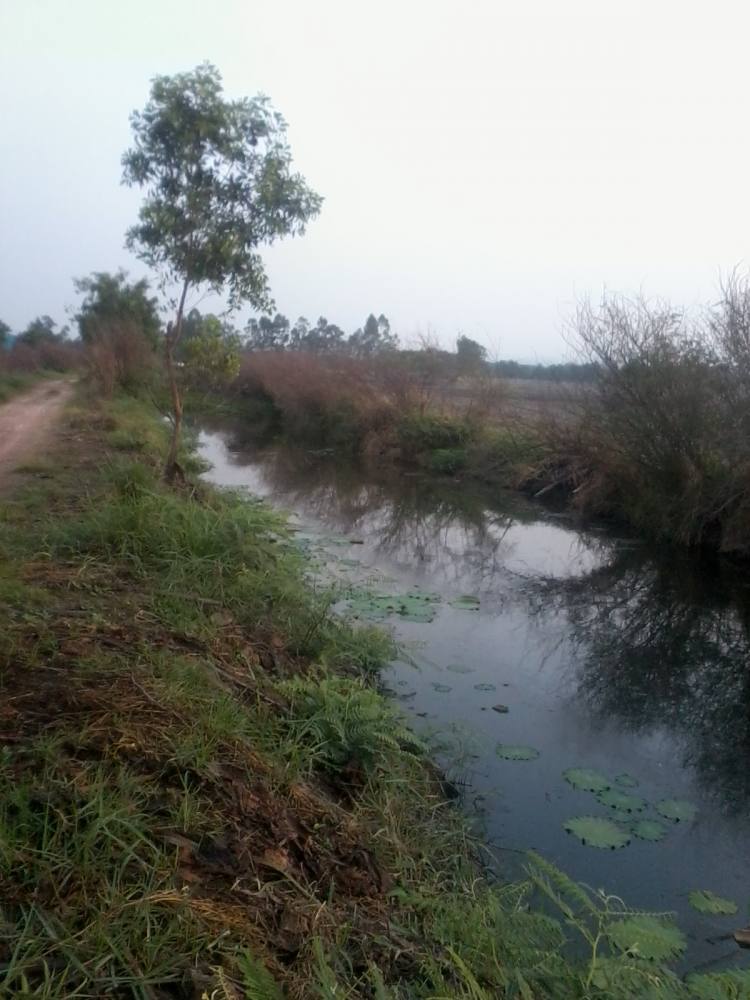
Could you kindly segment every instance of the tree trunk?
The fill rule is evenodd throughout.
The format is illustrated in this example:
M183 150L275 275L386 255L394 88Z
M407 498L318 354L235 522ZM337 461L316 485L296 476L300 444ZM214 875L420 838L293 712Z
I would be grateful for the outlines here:
M165 478L170 482L177 478L184 478L184 474L177 460L181 438L183 411L183 405L177 375L177 364L175 360L175 349L178 344L182 333L184 308L190 280L186 279L183 286L174 325L169 324L165 341L165 358L171 398L172 416L172 433L164 471Z

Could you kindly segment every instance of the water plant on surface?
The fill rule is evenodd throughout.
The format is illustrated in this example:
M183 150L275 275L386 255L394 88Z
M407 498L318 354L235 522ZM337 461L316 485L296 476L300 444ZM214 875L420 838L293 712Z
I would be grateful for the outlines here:
M664 818L677 822L689 822L695 817L697 810L693 804L685 800L669 799L665 799L657 802L654 807Z
M453 599L449 602L452 607L459 610L474 611L479 611L481 604L480 600L478 597L471 595L462 595Z
M721 897L709 890L704 889L691 891L688 897L690 905L699 912L707 914L718 915L732 915L737 913L738 907L736 903L731 900Z
M627 846L631 839L629 832L609 819L591 816L573 817L563 824L564 829L578 838L584 845L600 849L616 849Z
M618 786L625 788L633 788L638 787L639 783L636 778L628 773L624 772L615 776L614 781Z
M644 841L657 842L661 840L667 835L668 831L666 827L659 820L641 819L631 825L631 830L634 836Z
M536 749L530 746L499 743L496 746L496 755L503 759L511 761L528 761L536 759L540 756L540 752Z
M594 792L599 792L607 790L611 787L611 782L602 774L594 769L586 768L569 768L563 772L563 776L567 782L577 789Z
M482 692L494 692L496 689L496 685L488 682L481 682L474 685L473 686L475 690Z
M611 924L607 930L607 938L621 951L653 962L665 962L677 957L686 949L686 939L682 932L669 920L660 916L645 914L634 914Z
M643 798L625 793L613 788L609 788L596 792L596 798L601 804L623 813L628 813L641 812L646 808L647 804Z
M441 600L439 595L412 591L404 595L373 594L364 591L354 592L348 603L349 610L354 617L368 618L381 621L391 615L397 615L403 620L419 623L431 623L437 612L437 606Z

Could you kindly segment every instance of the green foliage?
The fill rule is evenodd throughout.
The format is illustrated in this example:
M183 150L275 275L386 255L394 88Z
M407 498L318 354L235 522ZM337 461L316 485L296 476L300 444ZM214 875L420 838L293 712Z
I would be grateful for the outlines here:
M44 344L54 343L58 341L59 335L55 330L57 323L46 314L35 319L18 335L17 342L33 348L38 347Z
M726 899L719 896L709 890L692 890L688 897L690 905L699 912L717 915L729 915L736 914L738 910L737 904L731 900Z
M161 327L157 299L148 295L149 288L148 281L144 278L130 284L127 280L127 272L120 270L113 274L106 272L94 272L91 276L74 281L76 291L84 296L76 316L81 339L88 344L104 333L132 326L143 335L153 348L157 344Z
M578 838L584 845L601 849L615 849L627 846L630 842L630 835L624 828L606 818L591 816L583 816L570 819L563 824L565 830Z
M690 997L699 1000L747 1000L750 996L750 970L731 970L726 972L689 975L686 981Z
M245 950L237 956L237 964L241 977L247 1000L283 1000L283 994L280 987L262 963ZM237 994L233 991L227 998L233 997Z
M430 471L437 474L446 475L452 475L460 471L466 466L467 456L465 449L461 448L446 448L442 449L436 449L430 452L427 458L427 465Z
M641 819L632 824L631 829L634 836L644 841L657 842L661 840L666 836L668 832L667 828L657 820Z
M485 348L477 342L464 335L460 335L456 342L456 353L459 370L465 373L475 372L482 368L486 361L487 357L487 352Z
M537 759L541 754L538 750L530 746L500 743L497 743L495 751L497 756L504 760L513 761L529 761Z
M665 818L677 822L690 822L695 816L697 811L695 806L691 803L685 800L665 799L655 803L655 809Z
M227 286L231 305L248 301L258 309L270 305L267 279L257 248L287 234L299 233L320 210L321 200L291 168L291 156L286 140L286 124L264 96L232 101L224 97L220 73L214 66L206 63L189 72L154 78L147 106L130 117L135 144L123 155L124 183L146 188L138 223L128 231L128 244L148 265L163 270L168 277L193 285L205 285L218 293Z
M594 769L586 768L570 768L563 772L563 776L567 782L576 788L588 791L595 792L605 791L611 787L611 782L602 774Z
M361 769L366 775L385 768L403 753L421 755L425 749L424 745L406 726L387 701L360 679L326 675L319 678L294 679L280 686L291 702L286 726L291 738L307 747L312 759L323 769L338 772L345 766Z
M607 930L607 936L614 946L623 952L627 952L649 961L661 962L673 959L680 955L686 948L686 938L674 924L662 918L652 915L636 914L612 923Z
M460 449L470 439L470 427L464 422L452 417L435 414L422 414L412 413L403 417L397 429L400 442L407 454L412 455L440 450Z
M188 380L204 386L215 387L227 383L237 376L239 371L241 342L238 335L225 327L215 316L209 315L201 318L194 331L186 328L186 335L183 341L181 355L185 363L184 375Z
M596 798L601 804L622 813L631 813L643 811L646 807L647 803L641 797L619 791L618 789L611 788L602 790L596 793Z

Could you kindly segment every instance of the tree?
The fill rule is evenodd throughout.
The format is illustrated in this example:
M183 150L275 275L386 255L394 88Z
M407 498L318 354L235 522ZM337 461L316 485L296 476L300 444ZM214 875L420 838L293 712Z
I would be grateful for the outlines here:
M456 342L456 351L459 370L465 373L477 371L486 363L487 353L486 348L474 340L464 335L460 335Z
M43 315L33 320L17 339L17 341L30 347L37 347L45 343L53 343L58 341L59 337L55 331L56 323L47 315Z
M384 351L398 349L399 342L397 336L391 332L389 321L383 313L376 319L375 314L370 314L363 327L354 332L349 338L348 345L352 353L359 355L370 355Z
M345 336L344 331L335 324L330 324L325 317L320 317L316 325L309 329L301 341L302 348L316 353L320 352L335 351L342 348Z
M286 137L286 124L265 96L231 101L224 97L221 76L216 68L206 63L187 73L154 78L146 107L130 116L135 143L123 156L123 182L146 189L137 224L128 231L127 244L142 260L159 271L164 281L177 286L174 320L168 324L165 340L165 358L171 393L173 430L166 466L168 478L178 472L177 458L182 422L182 402L174 354L183 334L183 320L188 292L202 287L217 294L227 290L230 309L246 301L259 310L270 310L272 303L268 282L258 248L284 236L302 233L307 222L318 214L322 200L291 167L291 156Z
M258 319L252 318L245 327L246 345L251 350L283 350L289 345L290 331L290 322L284 314L277 313L273 318L269 316L262 316Z
M0 321L0 348L4 348L10 339L11 333L11 328L8 324L1 320Z
M145 278L130 284L127 280L127 272L120 270L113 274L102 272L95 272L88 277L74 280L76 290L85 296L76 317L81 338L84 343L90 343L106 329L112 330L118 326L133 326L140 330L153 347L157 345L161 324L159 319L157 298L148 296L149 284Z

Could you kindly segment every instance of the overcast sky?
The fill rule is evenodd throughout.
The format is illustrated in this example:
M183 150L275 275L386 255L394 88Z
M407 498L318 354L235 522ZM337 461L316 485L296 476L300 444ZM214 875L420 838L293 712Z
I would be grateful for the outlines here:
M128 114L147 100L150 78L211 61L220 68L230 97L266 92L287 120L295 164L326 200L321 215L302 236L264 253L277 306L289 316L325 317L350 331L371 311L386 313L404 338L431 331L447 344L461 331L483 342L495 356L554 360L568 353L560 333L577 297L609 289L661 295L689 305L713 296L720 273L750 259L750 3L715 0L474 0L448 3L441 0L210 0L2 0L0 7L0 209L0 317L17 330L39 313L62 320L75 299L71 277L124 266L139 276L144 268L123 249L123 233L136 216L139 194L120 187L120 157L129 142Z

